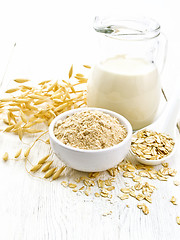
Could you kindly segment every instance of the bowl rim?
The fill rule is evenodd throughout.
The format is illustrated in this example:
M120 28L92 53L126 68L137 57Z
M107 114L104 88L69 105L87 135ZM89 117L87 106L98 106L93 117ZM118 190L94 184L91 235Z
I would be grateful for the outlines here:
M89 107L80 107L80 108L69 110L60 114L56 117L54 118L49 127L49 130L50 140L52 139L57 144L65 148L76 152L91 153L97 153L109 151L116 149L120 147L124 146L124 144L128 143L132 136L132 131L133 133L132 127L130 123L126 118L119 114L113 111L101 108ZM77 112L83 111L87 111L88 110L97 111L101 111L110 115L117 118L120 122L122 124L123 124L127 131L127 135L125 139L123 139L123 141L113 146L107 148L94 150L81 149L66 145L57 139L54 134L54 126L58 120L63 119L64 117L69 115L70 116Z

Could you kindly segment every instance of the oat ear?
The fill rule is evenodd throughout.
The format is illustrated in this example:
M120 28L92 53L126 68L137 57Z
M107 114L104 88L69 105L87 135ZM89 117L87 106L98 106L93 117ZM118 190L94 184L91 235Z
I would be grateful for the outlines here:
M72 76L73 72L73 65L71 65L71 67L69 71L69 80Z

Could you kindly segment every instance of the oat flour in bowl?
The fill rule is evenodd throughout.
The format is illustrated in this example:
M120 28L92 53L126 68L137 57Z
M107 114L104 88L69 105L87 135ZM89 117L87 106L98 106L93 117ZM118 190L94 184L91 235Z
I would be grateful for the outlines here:
M59 120L56 124L54 128L54 133L57 139L66 145L81 149L91 150L95 150L107 148L116 145L121 142L127 135L127 131L125 127L121 124L118 119L100 111L91 111L89 110L81 112L77 112L71 116L68 117L64 120Z

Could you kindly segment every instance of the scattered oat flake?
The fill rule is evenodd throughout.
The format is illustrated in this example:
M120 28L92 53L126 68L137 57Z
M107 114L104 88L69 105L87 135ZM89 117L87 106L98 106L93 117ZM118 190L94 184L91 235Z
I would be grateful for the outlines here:
M134 177L134 174L131 172L124 172L123 175L123 177L132 178Z
M89 196L91 192L91 190L88 186L87 188L84 192L86 196Z
M93 173L89 173L89 177L91 178L95 178L99 176L100 174L100 172L91 172Z
M103 213L102 216L105 216L113 214L112 213L112 211L108 211L110 212Z
M130 184L128 182L124 182L126 186L126 187L130 187Z
M115 177L118 173L118 169L114 168L109 169L107 170L112 177Z
M169 178L165 176L161 176L157 175L157 179L161 181L167 181L168 179Z
M147 196L145 196L145 200L149 202L150 203L152 203L152 201L151 197Z
M106 181L105 179L105 185L107 186L111 186L112 184L112 183L111 179L107 179Z
M142 194L138 194L136 197L136 199L139 201L141 201L146 197Z
M83 176L79 179L82 181L85 180L89 180L89 178L85 176Z
M61 184L62 186L67 187L68 186L68 182L64 181L62 181Z
M134 166L133 165L129 165L128 164L127 169L129 172L134 172L136 170Z
M72 188L76 188L78 186L76 184L70 183L69 182L69 187Z
M105 198L109 196L109 194L107 193L101 192L100 195Z
M103 180L99 179L98 178L97 184L98 182L98 187L101 188L103 188L105 184L105 182Z
M149 210L147 206L143 203L141 203L136 206L140 209L142 209L142 210L145 215L149 214Z
M177 171L175 169L171 169L170 167L169 171L169 175L173 177L176 175Z
M176 180L173 181L173 182L175 186L179 186L180 185L180 181Z
M74 192L77 192L78 190L79 189L75 188L71 190Z
M80 178L76 178L74 181L77 183L78 183L82 180Z
M83 180L83 182L85 186L90 186L88 187L93 186L95 185L95 182L92 180Z
M100 194L96 192L95 194L94 192L95 197L100 197Z
M135 191L130 191L129 194L131 197L136 197L136 195Z
M129 193L131 191L130 188L121 188L121 190L120 188L121 192L125 193Z
M141 181L141 177L139 176L134 177L132 178L134 182L138 182Z
M113 186L109 186L111 187L105 188L109 191L111 191L115 189L115 187Z
M177 224L180 225L180 217L178 216L177 215L176 220Z
M128 199L129 197L129 195L127 194L119 194L118 197L122 200Z
M143 186L139 181L138 183L134 185L134 188L137 190L141 190Z
M169 166L169 164L165 162L164 163L163 161L162 166L167 167Z
M176 199L173 195L170 201L172 203L174 204L172 205L177 205Z
M136 206L140 209L142 209L143 205L142 203L140 204L139 204Z

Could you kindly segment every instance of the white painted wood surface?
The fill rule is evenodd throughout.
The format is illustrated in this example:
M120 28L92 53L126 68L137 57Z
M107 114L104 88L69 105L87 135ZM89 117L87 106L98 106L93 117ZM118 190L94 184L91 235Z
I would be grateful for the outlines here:
M180 228L176 223L176 216L180 214L180 205L175 206L170 203L170 198L174 195L180 201L180 187L174 186L172 178L168 182L152 181L158 187L152 198L153 204L147 204L150 209L149 215L145 216L137 207L137 200L133 199L122 201L116 197L112 198L112 203L103 198L96 198L92 195L88 197L81 193L74 193L71 189L67 189L60 185L62 180L73 179L81 174L77 172L69 169L66 170L66 175L57 181L51 182L34 178L25 171L24 161L16 161L10 160L4 163L1 159L0 164L0 228L3 239L29 239L37 240L41 239L45 240L52 239L78 239L121 239L121 238L137 240L142 239L164 239L179 239L180 233ZM22 145L18 137L8 133L0 133L0 157L6 150L12 158L17 151ZM17 77L18 72L16 72L18 68L17 59L22 52L18 48L12 59L6 75L7 80ZM46 154L49 150L46 144L41 144L33 149L30 156L33 162L35 162ZM124 179L120 173L117 179L114 197L120 192L120 188L124 186L124 182L131 182L131 179ZM174 179L180 180L180 166L179 162L180 156L179 148L176 158L170 162L170 167L174 167L178 170L178 174ZM112 211L112 215L104 217L102 213ZM32 143L32 139L24 139L25 142ZM23 149L27 149L27 145L24 145ZM125 207L127 203L131 208Z
M170 178L167 182L153 181L157 188L152 197L153 203L147 204L150 210L149 215L145 216L137 207L137 202L134 198L123 201L116 197L112 199L112 204L104 198L95 198L93 195L88 197L80 193L74 193L71 189L67 189L61 186L61 181L69 178L72 179L80 174L73 170L67 169L66 172L67 177L63 175L62 179L52 182L47 181L32 177L25 170L24 162L10 160L4 163L1 158L4 152L7 150L11 158L22 145L18 137L8 134L0 133L0 239L5 240L88 240L96 239L101 240L117 240L121 239L132 240L176 240L180 239L180 227L176 222L176 216L180 216L180 187L174 186L173 181L175 179L180 180L180 148L178 150L176 158L170 162L170 167L178 169L178 175L174 178ZM66 37L55 41L56 48L55 52L50 48L51 44L47 45L51 38L44 42L31 37L31 41L26 41L30 35L27 35L28 31L24 28L27 37L22 40L18 41L16 49L6 70L6 67L13 43L8 45L4 60L1 59L1 66L0 77L2 77L6 71L5 78L6 83L17 77L26 77L38 81L51 78L55 80L65 78L72 62L75 63L76 70L81 71L80 64L89 63L93 62L93 56L95 49L92 37L92 51L90 46L86 53L88 39L91 33L88 36L88 30L84 29L84 34L80 39L79 35L82 30L77 32L73 31L74 37L74 42L70 41L70 34L68 35L68 42L66 42ZM163 24L163 28L168 36L169 42L169 52L167 60L167 66L163 75L167 96L171 97L173 89L172 85L180 86L179 75L179 57L178 48L180 40L180 35L171 27L176 23L175 17L179 16L179 11L177 7L168 6L164 13L161 13L160 8L155 8L157 1L154 1L149 11L143 8L147 15L152 16ZM34 149L31 154L34 163L48 152L47 146L43 145ZM131 179L125 179L119 174L116 184L115 196L119 193L120 188L124 186L124 181L131 182ZM96 1L90 9L92 16L98 13L94 10L97 6L100 15L103 2L98 5ZM169 200L174 194L179 204L175 207ZM75 20L77 15L74 4L70 13ZM82 13L85 20L84 25L91 22L89 18L85 18L87 14ZM102 214L111 210L113 214L105 217ZM134 3L133 9L138 9L139 5ZM69 5L70 4L66 3L66 13L68 13ZM22 32L14 32L15 34L23 36ZM168 18L170 9L174 13ZM27 11L23 14L24 20L26 15L29 16ZM61 10L62 21L64 16L62 8ZM31 142L31 139L25 139L25 142ZM80 18L74 23L81 23ZM39 28L37 27L35 34L38 34ZM130 208L126 208L126 204L130 204ZM79 50L82 54L77 57ZM81 14L81 7L77 12ZM31 26L30 19L27 26ZM19 25L22 20L19 16ZM57 47L60 40L59 51ZM180 138L178 134L179 145L180 146ZM108 10L109 3L105 6ZM88 6L83 5L83 10ZM83 38L83 43L78 40ZM33 27L37 23L34 20ZM38 12L37 15L35 19L39 18ZM53 27L58 28L58 24ZM42 15L45 19L46 14ZM69 48L63 47L68 45ZM70 22L67 26L71 26ZM89 58L91 62L87 62Z

